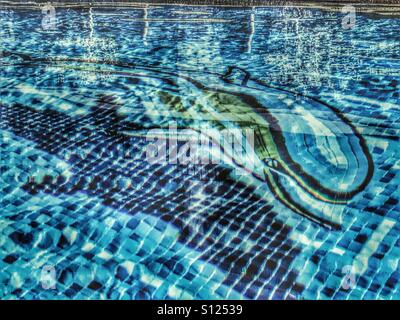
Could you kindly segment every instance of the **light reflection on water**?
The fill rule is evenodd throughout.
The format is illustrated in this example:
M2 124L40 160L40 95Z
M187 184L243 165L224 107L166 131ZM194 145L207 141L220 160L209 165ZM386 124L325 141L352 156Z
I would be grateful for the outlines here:
M399 136L400 20L358 14L354 29L342 29L343 14L315 9L281 8L153 7L134 9L57 9L55 23L48 29L42 20L47 17L38 10L2 10L1 64L1 171L2 189L1 242L2 297L45 298L262 298L399 298L398 242L399 184ZM151 166L141 158L148 142L133 135L138 127L165 129L173 119L180 127L198 128L205 121L211 128L234 127L255 129L266 148L258 147L257 155L268 162L272 153L280 166L263 168L266 177L239 177L232 172L232 163L196 167L194 171L171 164ZM56 289L44 289L40 281L45 266L53 266L57 277ZM139 162L127 157L127 152L138 155ZM200 177L195 173L200 168L205 176ZM350 279L350 288L342 285Z

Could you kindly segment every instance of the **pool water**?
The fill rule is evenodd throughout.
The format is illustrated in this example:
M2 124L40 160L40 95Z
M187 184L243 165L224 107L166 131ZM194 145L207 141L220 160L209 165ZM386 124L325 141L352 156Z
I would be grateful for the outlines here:
M400 299L400 192L398 188L400 177L400 18L357 12L354 25L344 24L346 12L306 7L261 7L245 8L143 5L135 7L93 8L1 8L0 137L0 297L6 299ZM252 143L249 148L230 149L220 141L227 131L233 139ZM167 140L166 150L149 162L149 152ZM191 149L209 161L196 161Z

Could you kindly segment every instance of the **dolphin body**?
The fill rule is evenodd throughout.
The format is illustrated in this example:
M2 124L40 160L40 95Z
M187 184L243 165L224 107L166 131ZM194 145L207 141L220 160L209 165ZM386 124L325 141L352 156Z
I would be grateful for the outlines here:
M73 73L84 72L109 75L113 81L100 93L79 88L70 95L59 96L54 90L54 85L45 83L45 95L53 95L54 103L45 108L47 113L62 112L69 103L87 112L85 116L77 116L69 126L75 126L81 130L92 129L103 131L108 135L125 140L134 137L156 138L170 133L169 129L172 123L177 124L177 135L182 131L200 132L205 128L212 129L209 138L215 141L220 141L219 133L224 129L240 129L234 132L254 131L254 146L250 153L245 155L223 149L225 162L245 171L249 161L255 162L250 177L246 180L249 184L267 186L279 202L292 211L321 226L332 229L341 229L340 213L346 203L365 188L373 174L373 162L365 142L354 126L335 109L315 99L303 96L299 102L293 93L282 89L269 87L250 78L249 74L239 68L231 67L221 78L211 74L200 74L198 80L184 72L178 73L153 67L114 62L102 64L98 61L74 59L42 59L14 53L5 53L6 57L18 56L21 66L43 65ZM313 167L334 174L323 181L317 172L307 172L301 164L302 158L294 160L296 153L289 149L291 137L296 137L300 135L316 138L315 148L323 159ZM146 88L147 94L141 96L140 107L128 108L132 97L138 98L134 88ZM24 88L18 88L24 92L24 100L30 93ZM75 95L83 95L82 100L77 104ZM314 159L308 154L304 160L310 163ZM282 123L286 125L290 129L283 129ZM102 113L108 115L99 120ZM325 157L320 150L325 149ZM13 108L25 108L20 105ZM63 108L58 107L62 101Z
M249 161L253 162L252 177L259 183L265 183L279 201L294 212L324 227L335 229L340 229L340 218L338 214L345 204L363 189L369 182L373 174L373 161L363 138L346 118L333 108L320 101L303 97L303 101L313 101L313 106L319 108L320 113L328 113L326 121L335 123L336 132L331 130L328 134L335 139L339 135L348 140L355 159L354 165L358 166L353 173L341 181L349 179L348 187L343 190L329 188L305 171L300 164L293 159L286 146L286 141L278 119L257 98L263 93L263 86L256 83L250 84L250 76L242 69L231 67L222 78L225 84L208 87L194 81L187 76L180 76L185 80L192 82L194 86L201 90L204 98L186 105L179 96L163 92L159 111L152 118L155 123L160 122L159 114L164 106L167 116L161 116L164 129L164 136L172 133L166 126L169 120L175 121L180 120L184 123L181 127L181 131L191 130L195 131L200 129L199 121L206 121L211 128L222 130L232 128L239 128L242 134L251 129L255 135L254 148L247 156L230 150L224 150L224 154L233 152L227 156L232 161L225 161L245 169ZM285 99L290 93L274 88L272 92L270 87L267 95L275 94L280 99ZM313 204L311 209L300 202L305 198ZM214 133L214 139L220 141L221 137ZM138 132L125 132L129 135L138 135ZM298 186L297 191L289 187L294 184ZM298 194L296 199L292 196L293 191ZM144 135L149 138L151 134L147 131ZM306 121L299 116L297 121ZM238 141L243 137L237 137ZM288 113L294 111L289 109Z

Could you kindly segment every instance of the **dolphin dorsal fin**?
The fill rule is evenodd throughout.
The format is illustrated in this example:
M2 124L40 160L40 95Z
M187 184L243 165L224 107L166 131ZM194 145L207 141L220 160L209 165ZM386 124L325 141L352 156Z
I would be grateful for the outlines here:
M245 70L241 68L234 66L229 66L226 73L221 77L222 80L233 84L236 84L244 86L248 84L247 83L250 77L250 74Z

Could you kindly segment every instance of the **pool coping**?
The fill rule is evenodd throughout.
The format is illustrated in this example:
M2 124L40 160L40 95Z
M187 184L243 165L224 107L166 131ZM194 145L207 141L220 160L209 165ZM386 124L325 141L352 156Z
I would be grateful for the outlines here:
M30 6L35 5L53 4L59 6L136 6L161 5L175 5L198 6L239 6L250 7L255 6L259 7L280 6L315 6L326 5L331 6L349 4L368 7L375 6L381 6L400 7L400 0L309 0L311 1L305 0L118 0L116 1L110 0L32 0L0 0L0 5Z
M193 6L198 7L206 6L219 7L240 7L244 8L265 7L282 7L313 8L328 11L341 11L345 5L353 5L358 13L365 13L380 17L400 17L400 0L313 0L309 1L305 0L208 0L120 0L116 1L110 0L36 0L29 1L9 0L0 0L0 8L21 9L36 8L47 4L51 4L57 8L110 8L114 7L123 8L150 8L156 6L182 6L189 7Z

